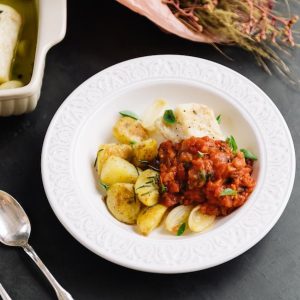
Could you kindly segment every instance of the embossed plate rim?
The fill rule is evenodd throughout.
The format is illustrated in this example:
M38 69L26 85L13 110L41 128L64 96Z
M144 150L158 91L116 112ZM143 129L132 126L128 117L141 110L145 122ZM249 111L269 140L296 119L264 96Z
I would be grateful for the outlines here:
M81 243L90 250L106 259L129 268L144 271L162 273L179 273L199 270L211 267L225 262L241 254L253 246L267 234L277 221L285 208L291 193L295 176L295 152L291 135L283 118L276 106L262 90L246 78L232 70L218 64L199 58L176 55L159 55L133 59L118 64L104 70L93 76L77 88L63 103L53 118L47 132L44 142L42 154L42 175L44 187L51 206L60 221L71 234ZM55 177L51 179L51 169L48 164L51 158L49 147L57 137L53 134L61 116L70 112L72 100L91 89L95 88L94 83L98 84L104 78L124 75L124 69L132 71L137 65L147 69L147 74L144 80L148 80L160 78L165 79L173 78L197 80L202 84L206 83L217 88L225 91L234 98L238 91L229 86L227 90L223 83L216 82L215 76L199 78L198 71L203 69L224 75L224 79L232 77L236 82L239 88L244 88L266 104L272 115L281 127L280 138L288 143L288 153L290 172L290 177L285 178L283 198L277 204L276 210L266 225L261 221L262 230L252 237L250 232L251 240L247 241L245 237L242 243L223 255L217 251L223 241L216 237L207 241L207 247L214 247L215 257L206 256L196 251L197 239L184 239L190 247L182 246L181 251L189 252L193 250L195 262L175 259L167 261L165 257L175 244L177 248L180 243L172 241L164 241L159 244L160 240L145 239L132 235L130 248L122 248L123 244L118 244L119 232L115 231L110 233L114 236L110 239L106 235L96 230L89 238L82 228L77 228L75 222L58 204L59 199L53 184ZM109 87L117 91L142 81L138 78L128 76L118 87ZM166 68L180 65L184 67L183 74L169 74ZM145 251L146 246L153 251L153 262ZM236 229L222 233L229 234L235 234L236 238L241 233ZM191 63L196 66L194 70L187 72L184 68ZM82 122L93 112L87 111L83 115ZM156 64L162 68L159 72L151 67ZM108 91L103 97L110 97L112 93ZM61 166L67 167L69 162L65 161ZM109 249L114 246L121 249ZM71 139L71 146L76 136ZM137 251L143 253L138 257ZM129 250L133 252L130 258ZM270 125L266 127L271 129Z

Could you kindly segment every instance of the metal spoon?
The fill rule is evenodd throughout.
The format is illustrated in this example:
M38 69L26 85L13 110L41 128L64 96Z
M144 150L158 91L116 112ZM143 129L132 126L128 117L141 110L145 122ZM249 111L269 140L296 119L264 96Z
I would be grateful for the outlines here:
M4 288L1 284L0 282L0 298L1 296L3 300L12 300Z
M29 235L30 237L31 227L30 222L25 212L21 206L12 196L5 192L0 190L0 242L6 245L11 246L15 246L22 247L44 274L54 289L59 300L73 300L72 296L65 290L61 286L55 279L37 255L33 249L28 243Z

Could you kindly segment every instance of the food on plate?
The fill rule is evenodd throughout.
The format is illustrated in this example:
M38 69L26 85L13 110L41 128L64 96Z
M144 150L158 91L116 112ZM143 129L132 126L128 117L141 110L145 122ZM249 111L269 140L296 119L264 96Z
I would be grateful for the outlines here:
M134 224L136 221L141 208L141 204L136 198L134 190L134 185L129 183L115 183L110 186L107 192L107 197L106 201L108 208L115 218L120 221L129 224Z
M147 129L144 129L140 121L132 117L132 116L124 115L117 121L113 129L113 134L116 139L117 140L121 143L128 144L134 144L138 142L140 142L148 138L148 134L146 130Z
M163 205L159 204L155 204L154 206L149 207L145 207L138 216L137 221L137 228L140 233L144 235L147 235L157 227L159 226L167 209L167 207Z
M165 221L165 226L167 230L175 234L179 234L181 232L178 232L182 225L187 223L191 210L192 212L193 206L191 205L179 205L172 209L169 213Z
M133 163L137 166L143 166L145 161L151 161L155 159L158 153L158 149L157 142L155 139L147 139L145 140L132 145L133 155Z
M229 141L215 140L206 136L201 138L197 137L193 137L183 140L178 143L174 143L169 140L161 144L159 150L160 172L161 183L166 187L166 191L161 195L161 202L168 207L180 204L188 205L201 203L200 211L208 215L223 216L227 215L239 206L243 205L253 190L255 185L255 181L251 176L253 169L253 160L246 160L243 153L237 150L236 143L231 140L231 145Z
M222 139L224 138L217 120L212 109L211 109L205 105L195 103L179 104L174 111L168 109L162 118L161 116L156 122L156 127L164 137L166 139L174 141L179 141L188 138L192 136L208 136L215 139Z
M254 162L258 159L249 149L239 149L235 138L231 135L225 139L220 126L222 119L221 115L215 116L213 110L205 105L194 103L179 104L174 110L168 107L166 102L158 99L140 120L138 115L129 111L122 111L113 128L113 135L119 143L104 144L99 147L95 163L99 185L107 191L106 203L110 212L117 220L132 225L136 224L138 232L144 235L148 235L163 222L167 232L180 236L188 232L202 232L209 229L218 217L226 216L245 203L255 187L256 182L252 176Z
M159 197L159 174L158 172L151 169L147 169L140 174L135 184L135 192L139 201L145 205L148 206L152 206L158 203Z
M95 163L95 167L97 171L98 176L102 175L101 174L102 168L107 159L111 156L116 156L124 159L130 161L132 157L133 153L132 147L128 145L123 144L109 143L111 144L106 144L100 145L99 149L97 153L97 157Z
M201 205L197 205L199 206L194 207L189 216L188 221L188 225L191 231L196 232L200 232L206 229L213 224L215 219L215 215L208 215L201 212Z
M9 89L22 87L30 81L32 73L35 52L37 33L37 21L35 1L31 0L2 0L0 6L0 90Z
M135 183L139 175L139 171L138 168L126 160L120 157L112 155L107 159L103 165L100 177L101 182L107 185L110 185L116 183Z
M155 121L158 120L156 119L162 115L167 105L167 103L165 100L159 99L160 100L156 100L152 105L144 114L142 118L142 125L146 130L150 131L150 132L155 130Z

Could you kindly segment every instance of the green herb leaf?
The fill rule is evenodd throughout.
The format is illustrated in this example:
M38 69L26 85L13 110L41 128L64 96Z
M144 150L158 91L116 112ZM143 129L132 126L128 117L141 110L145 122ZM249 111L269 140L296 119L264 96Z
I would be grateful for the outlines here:
M142 196L149 195L151 192L150 191L142 194L140 195Z
M137 188L136 189L136 190L147 187L151 187L151 185L147 184L143 184L145 185L142 185Z
M253 153L246 149L240 149L241 152L243 152L244 156L246 159L257 160L257 158Z
M109 189L109 185L106 184L101 182L100 180L99 184L103 189L108 190Z
M167 187L163 184L161 184L161 192L163 193L167 192Z
M146 160L137 160L141 163L144 164L148 164L150 162Z
M125 111L121 111L119 112L121 116L125 117L129 117L133 119L138 120L139 118L135 113L127 110L123 110Z
M148 165L149 168L155 171L159 172L160 170L160 169L152 165Z
M164 113L163 118L164 122L168 124L174 124L176 122L176 118L174 114L173 110L166 110Z
M176 236L177 234L177 236L181 236L185 231L186 227L186 223L182 223L178 229Z
M213 178L213 173L208 172L207 174L206 172L206 180L211 180L209 179Z
M138 143L135 141L130 141L130 143L129 141L130 145L134 145Z
M98 158L98 154L105 149L100 149L97 153L96 158L94 163L94 167L96 167L97 162Z
M140 174L139 169L135 166L134 166L136 170L138 177Z
M146 160L137 160L142 164L147 166L147 167L156 171L159 172L160 170L159 168L148 163L150 162Z
M150 183L156 185L160 184L159 183L160 176L161 175L157 174L154 176L149 176L146 178L151 179L149 181L144 184L146 184Z
M220 124L221 122L221 115L218 115L216 118L217 123Z
M200 158L204 157L205 153L203 153L200 151L198 151L198 157Z
M234 154L236 154L238 149L237 143L236 142L233 136L232 135L226 139L226 142L230 147Z
M237 195L237 191L230 188L226 188L221 192L220 196L235 196Z
M151 180L150 180L144 183L147 184L155 184L155 180L153 179Z
M207 176L206 171L205 170L201 170L199 176L200 174L200 177L201 181L206 182Z

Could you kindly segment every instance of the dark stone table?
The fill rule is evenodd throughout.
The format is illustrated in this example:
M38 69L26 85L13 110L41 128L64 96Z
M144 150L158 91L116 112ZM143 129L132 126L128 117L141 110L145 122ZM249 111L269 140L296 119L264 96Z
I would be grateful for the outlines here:
M47 60L41 98L37 108L33 113L18 117L0 118L0 188L13 194L22 204L30 217L32 224L32 232L31 243L60 283L71 292L75 299L181 299L248 300L252 299L291 300L300 299L300 195L299 174L297 174L295 187L287 207L277 224L265 238L250 250L232 261L211 269L187 274L171 275L148 274L130 270L111 263L97 256L79 244L64 228L57 219L50 207L44 191L41 178L40 161L43 140L48 126L55 112L67 96L81 83L92 75L116 63L135 57L157 54L183 54L205 58L225 65L239 72L257 84L271 97L282 113L292 133L298 158L300 149L300 105L299 92L284 84L282 80L276 76L270 77L259 68L249 54L235 48L225 48L227 54L234 58L234 61L228 60L210 46L197 44L163 33L151 23L122 7L114 1L101 1L102 8L94 8L96 2L91 0L79 1L71 0L68 4L68 30L65 40L50 51ZM55 299L55 295L47 282L23 251L6 247L0 245L0 280L13 299L38 300ZM299 72L300 60L299 50L291 60Z

